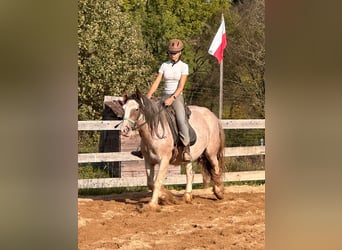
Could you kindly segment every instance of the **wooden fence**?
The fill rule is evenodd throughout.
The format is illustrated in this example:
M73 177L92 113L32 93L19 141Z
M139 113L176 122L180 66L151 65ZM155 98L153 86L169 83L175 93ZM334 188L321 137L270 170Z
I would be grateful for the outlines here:
M122 178L109 178L87 179L78 179L78 188L98 188L119 187L142 186L146 186L146 177L126 177ZM122 161L120 162L143 160L134 156L129 152L111 152L109 153L82 153L78 154L78 163L101 162L109 162ZM223 129L265 129L265 119L246 119L244 120L221 120ZM114 121L103 120L99 121L78 121L78 131L86 131L117 130L116 126L122 121ZM264 144L259 146L233 147L226 147L224 153L224 157L238 156L265 155L265 148ZM265 180L265 171L246 171L242 172L238 172L224 173L223 178L224 182L231 181ZM178 184L186 184L186 179L185 175L178 174L178 175L167 175L164 182L165 185ZM202 183L202 174L195 174L194 181L193 183Z

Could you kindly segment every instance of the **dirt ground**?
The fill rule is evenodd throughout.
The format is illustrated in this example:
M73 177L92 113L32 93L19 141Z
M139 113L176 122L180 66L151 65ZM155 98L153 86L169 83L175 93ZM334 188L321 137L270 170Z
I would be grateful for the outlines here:
M166 249L170 250L201 249L265 249L265 185L259 186L231 186L225 188L225 198L217 201L211 189L202 189L194 190L194 201L190 204L184 203L182 196L184 191L171 191L176 197L177 204L161 206L160 212L145 211L141 212L139 208L150 200L151 192L135 192L92 197L83 197L78 199L78 248L95 250L120 249Z

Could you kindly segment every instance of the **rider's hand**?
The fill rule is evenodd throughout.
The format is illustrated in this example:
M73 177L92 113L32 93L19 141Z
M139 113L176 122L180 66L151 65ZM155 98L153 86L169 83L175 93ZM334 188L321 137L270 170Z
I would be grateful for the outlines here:
M165 106L169 106L173 103L174 99L172 96L168 98L164 101Z

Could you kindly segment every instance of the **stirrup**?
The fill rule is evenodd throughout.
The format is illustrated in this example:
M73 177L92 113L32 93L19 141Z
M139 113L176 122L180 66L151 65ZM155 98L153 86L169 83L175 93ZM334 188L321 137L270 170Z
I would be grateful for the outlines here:
M192 160L192 159L191 155L187 152L183 152L183 161L186 162L191 162Z
M190 152L189 152L185 150L184 150L182 155L183 157L183 161L187 162L191 162L192 160L192 158Z
M192 157L190 153L190 146L188 145L189 146L185 146L183 150L182 157L183 157L183 161L187 162L191 162L192 161Z

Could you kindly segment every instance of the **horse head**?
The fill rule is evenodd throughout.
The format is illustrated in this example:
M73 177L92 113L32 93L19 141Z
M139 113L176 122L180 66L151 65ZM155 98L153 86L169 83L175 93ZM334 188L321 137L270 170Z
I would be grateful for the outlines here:
M123 122L121 127L121 131L122 135L126 136L130 136L134 130L139 130L144 127L143 125L147 124L148 129L151 135L156 134L160 138L164 138L164 132L160 135L158 131L158 126L161 125L162 131L164 131L163 117L162 112L164 108L159 101L159 99L149 99L145 96L141 94L137 88L136 92L128 96L124 97L124 106L123 104L124 113Z
M126 94L124 97L124 103L123 107L124 113L123 118L123 122L121 126L121 134L125 136L130 136L132 135L134 130L136 130L139 125L140 121L144 120L143 119L142 107L143 105L143 97L139 90L137 89L135 93L128 96Z

